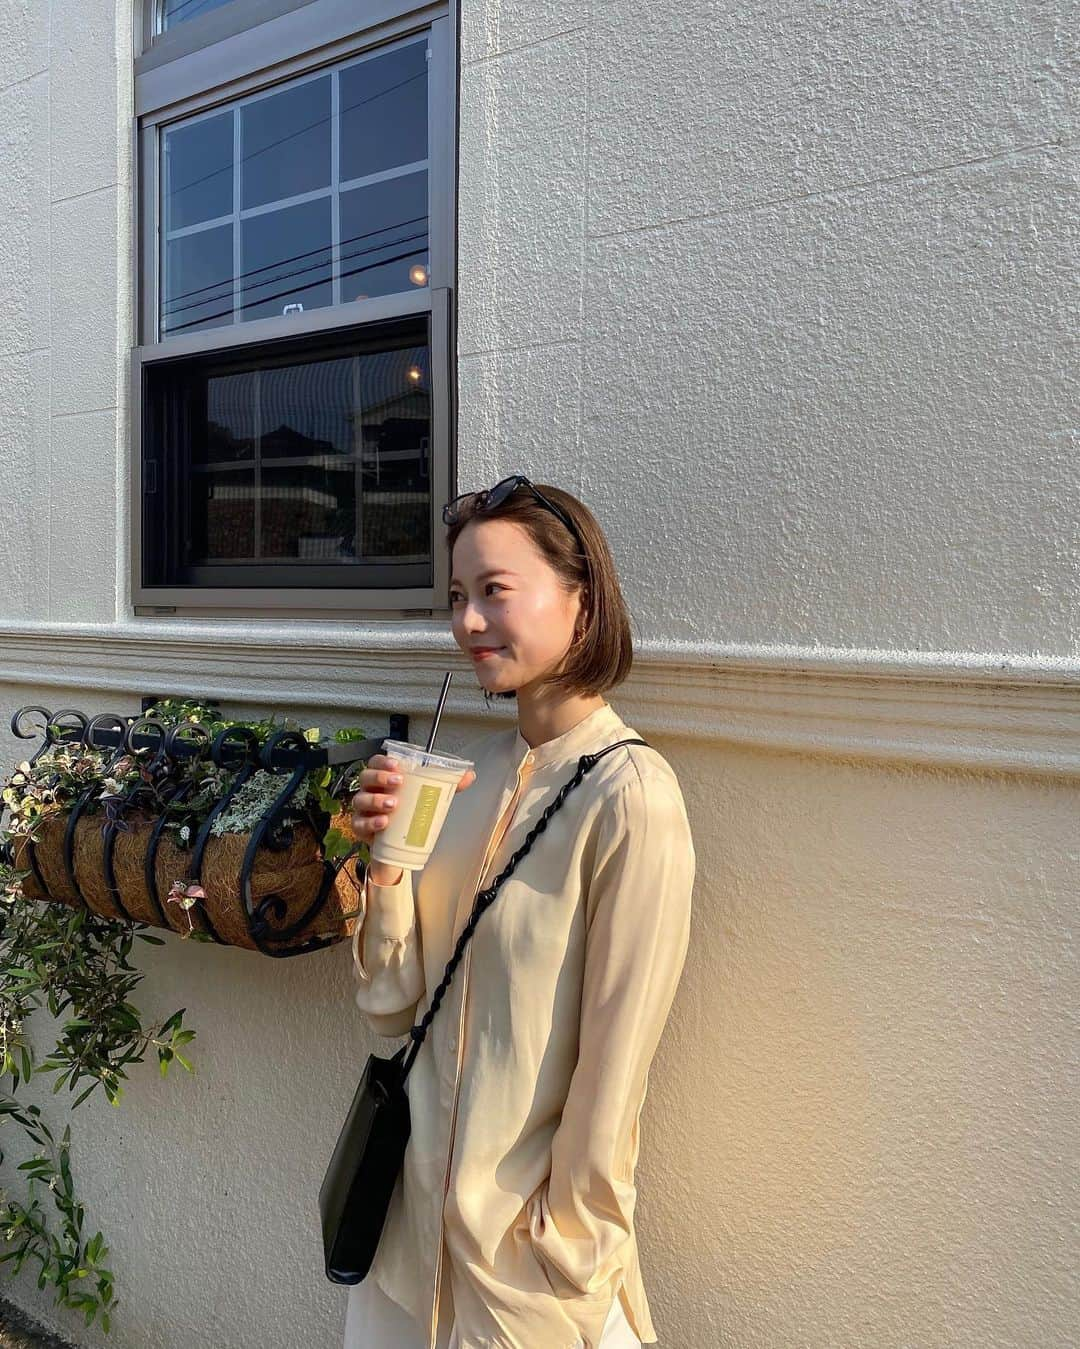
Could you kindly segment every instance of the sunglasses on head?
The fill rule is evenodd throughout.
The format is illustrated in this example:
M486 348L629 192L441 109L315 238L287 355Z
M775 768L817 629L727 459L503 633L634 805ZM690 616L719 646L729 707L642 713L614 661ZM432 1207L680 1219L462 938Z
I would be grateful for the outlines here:
M519 488L527 489L533 497L562 521L574 536L582 553L586 551L578 531L567 513L544 495L523 475L513 475L502 480L490 489L461 494L443 507L442 518L446 525L455 525L462 516L466 503L471 503L471 513L480 514L495 509Z

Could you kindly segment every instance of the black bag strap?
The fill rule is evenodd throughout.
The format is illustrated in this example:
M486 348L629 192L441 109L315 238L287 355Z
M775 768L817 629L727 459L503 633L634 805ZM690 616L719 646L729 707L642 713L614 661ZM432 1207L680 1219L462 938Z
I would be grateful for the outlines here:
M404 1084L431 1024L481 916L494 900L500 888L531 849L534 842L544 832L551 817L560 809L569 793L580 784L586 775L607 753L626 745L649 745L644 739L628 738L607 746L600 750L580 757L573 777L566 782L498 876L489 886L477 893L471 914L457 941L455 948L424 1017L408 1031L412 1042L394 1056L405 1055L399 1080Z

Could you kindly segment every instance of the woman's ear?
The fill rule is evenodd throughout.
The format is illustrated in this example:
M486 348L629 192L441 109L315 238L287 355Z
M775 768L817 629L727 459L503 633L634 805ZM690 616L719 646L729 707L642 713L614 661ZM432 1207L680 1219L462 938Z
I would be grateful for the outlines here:
M588 591L582 590L579 600L579 609L574 624L575 629L573 643L576 644L584 639L589 624Z

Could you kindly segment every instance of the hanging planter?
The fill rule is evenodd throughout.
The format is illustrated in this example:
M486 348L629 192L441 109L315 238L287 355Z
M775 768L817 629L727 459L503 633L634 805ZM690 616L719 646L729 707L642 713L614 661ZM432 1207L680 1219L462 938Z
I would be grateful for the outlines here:
M348 806L352 779L362 762L380 749L382 738L360 739L357 731L342 732L325 744L317 731L284 723L223 721L203 705L162 703L136 719L25 707L12 717L12 732L23 739L41 738L37 751L17 768L2 796L12 816L7 831L8 892L16 886L22 898L84 907L104 918L136 922L277 957L316 951L350 936L357 918L362 847L351 833Z

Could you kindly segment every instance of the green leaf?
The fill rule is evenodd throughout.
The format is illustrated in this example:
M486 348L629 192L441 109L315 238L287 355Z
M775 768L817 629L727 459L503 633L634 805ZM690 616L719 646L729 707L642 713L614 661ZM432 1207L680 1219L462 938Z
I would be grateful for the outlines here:
M181 1008L170 1016L161 1026L159 1034L162 1037L166 1036L170 1031L180 1028L186 1008Z
M80 1094L78 1098L74 1102L72 1106L72 1111L76 1108L91 1095L99 1084L94 1082Z
M335 860L347 856L352 851L353 843L340 829L330 828L324 836L323 841L323 851L327 860Z

